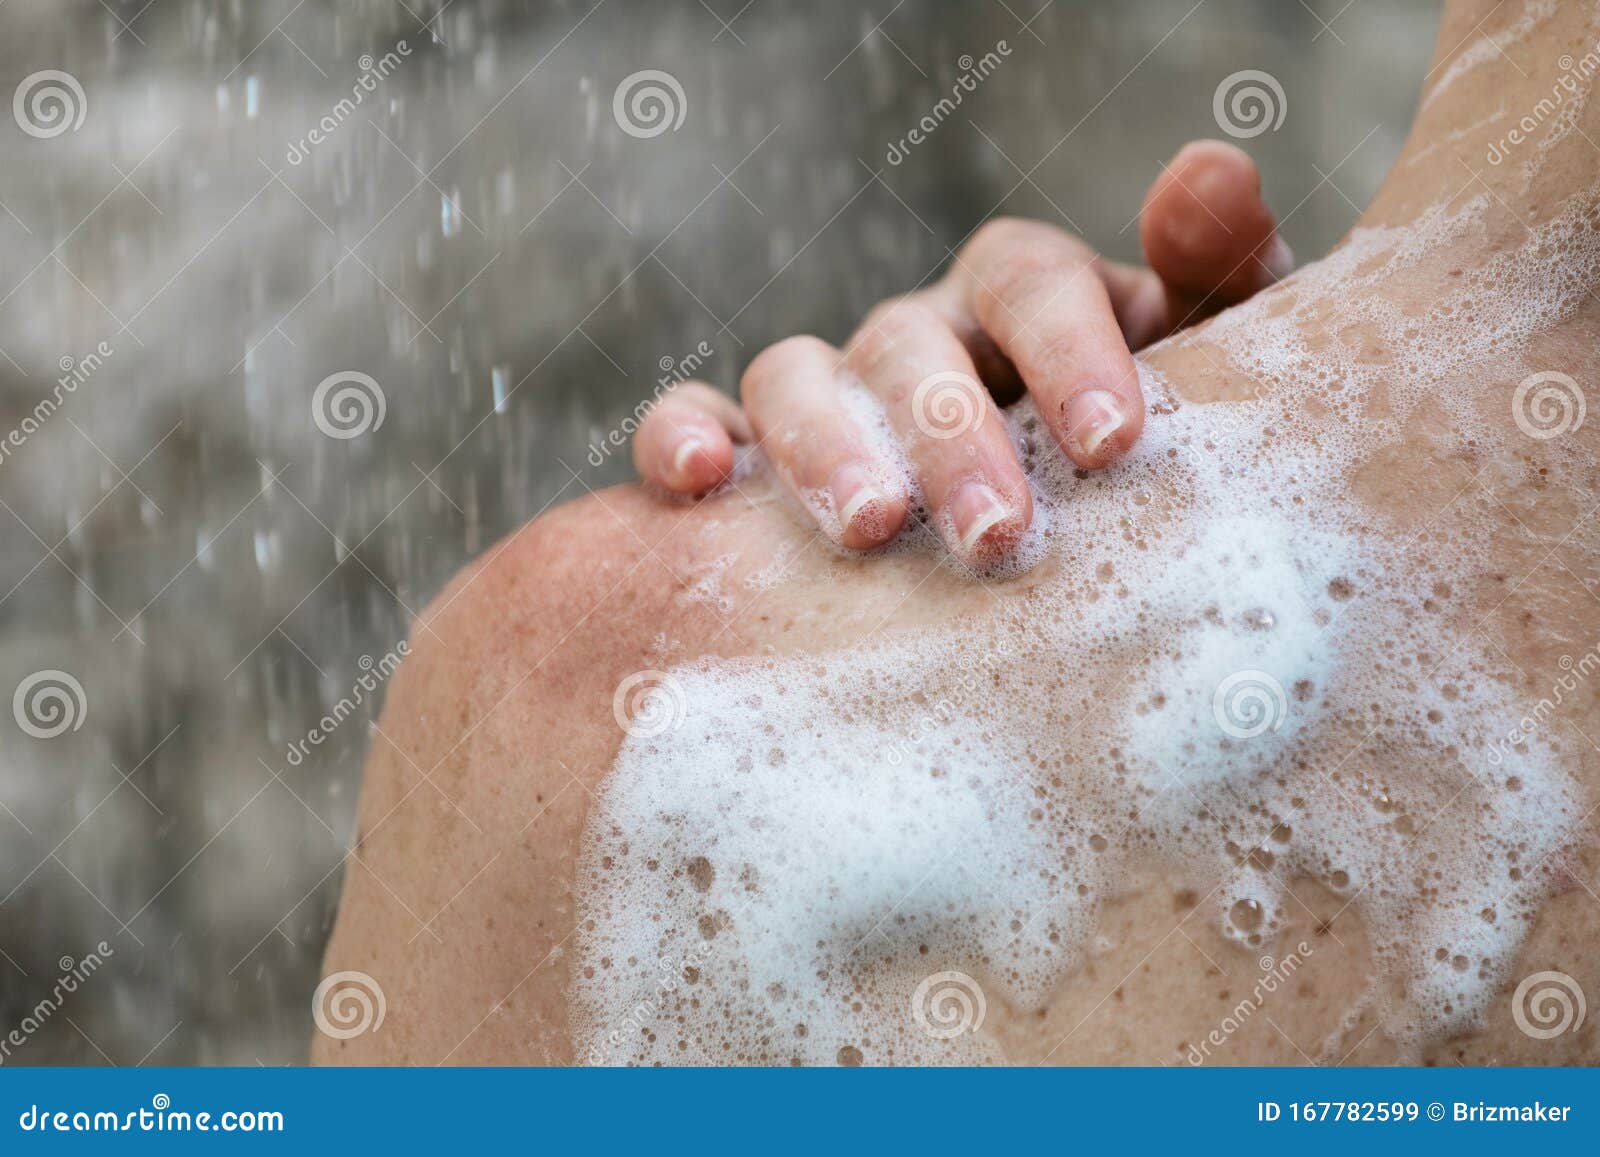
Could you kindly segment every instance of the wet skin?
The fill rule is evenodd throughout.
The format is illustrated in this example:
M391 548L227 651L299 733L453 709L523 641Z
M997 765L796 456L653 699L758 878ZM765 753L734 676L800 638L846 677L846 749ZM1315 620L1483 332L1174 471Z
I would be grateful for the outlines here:
M575 1058L569 1003L578 908L573 881L584 823L624 736L613 715L612 693L629 673L699 658L823 652L856 647L877 635L938 624L980 624L1004 600L1025 615L1050 578L1050 563L1007 583L971 584L927 554L848 559L833 552L775 479L759 474L694 506L670 503L636 487L618 487L550 511L506 538L458 576L415 625L412 655L393 680L371 756L327 970L360 969L381 983L388 1007L382 1030L344 1041L315 1037L313 1059L333 1063L569 1063ZM1418 406L1398 440L1374 446L1344 482L1385 533L1405 542L1469 495L1497 531L1491 557L1439 612L1452 635L1480 634L1506 658L1518 694L1537 702L1561 662L1600 643L1600 421L1590 421L1557 446L1514 436L1510 398L1525 365L1558 366L1581 382L1597 381L1600 305L1592 286L1581 306L1509 358L1473 367L1482 394L1477 420L1507 434L1497 450L1473 445L1443 407ZM1248 992L1257 956L1230 943L1196 899L1195 882L1171 879L1153 866L1103 909L1101 946L1036 1010L991 1003L986 1031L1015 1063L1180 1063ZM1291 881L1296 899L1279 945L1313 944L1307 964L1209 1058L1219 1063L1304 1063L1331 1034L1342 1039L1348 1063L1384 1063L1400 1054L1370 1017L1337 1032L1373 975L1361 913L1312 881ZM1581 143L1554 151L1532 189L1510 165L1481 175L1494 192L1482 235L1437 249L1385 292L1401 307L1419 309L1473 267L1526 243L1527 229L1600 180L1600 160ZM1363 221L1400 225L1457 195L1469 176L1457 166L1432 163L1451 131L1481 121L1516 93L1464 77L1423 111L1411 142ZM1556 893L1542 907L1512 971L1562 970L1600 1000L1600 853L1592 827L1574 833ZM1547 1042L1518 1031L1504 993L1479 1032L1431 1044L1425 1059L1441 1063L1600 1063L1595 1021ZM1237 369L1244 353L1202 327L1146 356L1193 405L1254 396L1260 386ZM1553 717L1588 807L1600 802L1599 688L1587 683ZM1570 12L1511 54L1552 59L1585 35L1586 12ZM1459 47L1489 5L1452 7L1440 42L1448 54ZM692 597L709 559L733 557L721 583L732 609ZM739 581L783 556L792 559L784 583L759 593ZM1296 403L1314 408L1342 385L1303 386ZM1377 367L1400 355L1374 341L1364 359ZM1579 124L1600 140L1600 114L1589 109ZM1329 300L1322 325L1340 329L1339 302ZM1268 295L1308 293L1298 277ZM1111 670L1084 672L1084 679L1115 679Z

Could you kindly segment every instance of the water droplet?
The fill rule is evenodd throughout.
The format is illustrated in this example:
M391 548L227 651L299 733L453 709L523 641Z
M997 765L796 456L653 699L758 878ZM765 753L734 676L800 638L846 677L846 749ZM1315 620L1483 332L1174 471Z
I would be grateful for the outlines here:
M491 372L491 381L493 396L493 409L496 414L502 414L506 413L509 388L509 367L503 365L494 367Z
M1230 922L1241 931L1248 933L1259 929L1264 919L1263 907L1258 901L1251 899L1241 899L1232 906L1229 913Z

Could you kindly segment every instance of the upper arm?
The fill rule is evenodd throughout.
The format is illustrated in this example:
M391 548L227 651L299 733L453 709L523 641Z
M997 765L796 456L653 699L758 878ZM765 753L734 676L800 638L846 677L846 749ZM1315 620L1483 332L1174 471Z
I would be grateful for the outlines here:
M573 872L591 791L613 758L623 735L609 720L615 682L642 663L648 623L671 613L670 581L630 524L654 515L638 493L615 492L552 512L521 529L459 575L414 625L410 653L395 676L372 741L339 913L324 967L325 979L345 971L364 975L324 983L311 1055L317 1063L560 1063L571 1059L566 1007L568 949L574 931ZM340 1025L339 990L359 986L384 1010L381 1025L347 1038Z

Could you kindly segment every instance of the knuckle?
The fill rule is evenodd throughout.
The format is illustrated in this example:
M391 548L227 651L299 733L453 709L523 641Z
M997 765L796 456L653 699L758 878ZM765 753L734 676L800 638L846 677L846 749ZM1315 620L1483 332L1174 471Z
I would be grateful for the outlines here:
M974 255L1004 250L1025 242L1029 236L1041 227L1038 223L1023 218L1004 216L989 219L977 229L970 240L963 248L963 255Z
M1076 279L1093 276L1093 259L1060 249L1022 254L994 269L988 283L979 287L976 305L979 316L993 332L1010 333L1019 329L1032 330L1056 324L1064 308L1082 300L1081 290L1073 285Z
M930 334L937 333L945 324L943 318L932 306L908 297L903 297L880 303L867 314L851 343L851 353L855 359L869 365L878 363L910 347L927 342Z
M1067 273L1056 263L1036 252L1019 252L983 272L975 288L975 308L979 317L992 332L1006 332L1026 321L1034 304L1047 299Z
M993 296L1007 302L1031 301L1050 292L1065 273L1061 264L1049 255L1034 251L1014 254L1004 263L991 271L990 291Z
M998 217L989 220L977 230L962 251L963 256L988 261L1017 254L1052 253L1059 259L1078 257L1090 251L1078 237L1048 222L1015 217Z
M770 393L774 386L816 364L820 358L831 357L831 348L819 338L809 335L796 335L779 341L765 348L748 366L741 379L741 394L748 405Z

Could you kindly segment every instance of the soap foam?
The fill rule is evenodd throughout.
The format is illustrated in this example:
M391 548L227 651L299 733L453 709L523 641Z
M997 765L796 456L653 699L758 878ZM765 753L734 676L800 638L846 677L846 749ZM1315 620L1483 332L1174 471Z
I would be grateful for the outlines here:
M1491 552L1493 523L1459 502L1435 518L1426 550L1350 497L1350 473L1427 402L1444 407L1464 442L1492 451L1504 436L1480 415L1486 364L1516 368L1528 340L1570 314L1600 272L1596 202L1573 202L1513 254L1428 296L1431 305L1408 313L1383 295L1384 284L1420 274L1429 251L1476 236L1487 208L1481 200L1428 214L1408 229L1363 229L1326 261L1220 319L1201 338L1262 387L1246 401L1184 406L1144 367L1151 415L1139 445L1113 469L1082 477L1054 452L1028 456L1041 523L1036 540L1056 565L1036 596L979 622L893 635L844 655L693 663L673 670L684 709L678 730L627 740L589 818L579 870L579 959L573 993L579 1056L593 1063L973 1063L998 1059L983 1033L930 1031L930 980L956 976L966 1028L977 1022L985 990L1019 1009L1038 1008L1085 957L1103 904L1152 862L1206 889L1218 928L1259 951L1284 927L1287 882L1308 876L1346 899L1368 926L1376 980L1346 1022L1369 1009L1406 1056L1481 1021L1585 813L1557 734L1539 733L1503 757L1495 742L1524 714L1503 660L1480 635L1453 633L1450 609ZM1041 423L1025 403L1010 415L1019 443L1039 442Z

